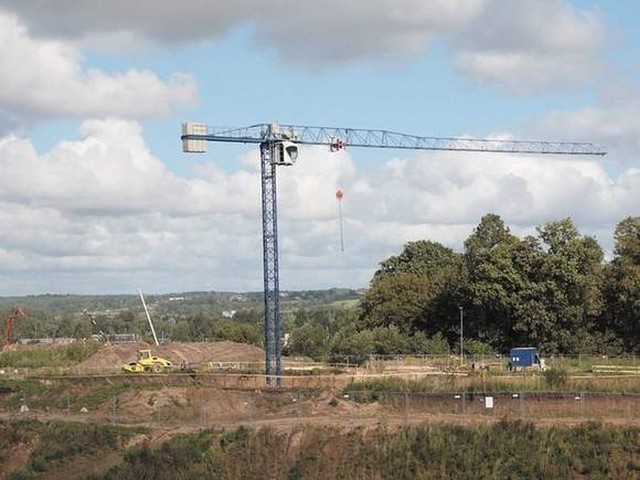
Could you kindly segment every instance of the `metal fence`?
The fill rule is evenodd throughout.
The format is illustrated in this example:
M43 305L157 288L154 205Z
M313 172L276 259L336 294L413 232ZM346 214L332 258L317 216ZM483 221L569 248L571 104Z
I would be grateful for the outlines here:
M500 418L531 420L573 418L586 420L629 419L640 420L640 393L581 392L545 392L537 391L474 393L469 392L451 393L382 392L374 391L350 391L345 394L345 398L352 402L354 415L363 414L369 411L362 406L375 403L384 415L427 416L448 415L474 417L494 416Z
M332 397L318 391L301 388L259 390L221 389L217 386L199 385L167 388L103 389L81 393L71 389L53 399L47 394L16 392L12 398L6 397L0 410L0 415L21 418L54 418L136 425L153 425L170 428L188 425L205 428L247 425L285 426L315 424L343 426L435 422L471 423L506 419L539 422L550 424L586 421L604 421L639 424L640 420L640 393L560 392L544 392L536 391L476 393L424 393L408 392L348 391Z

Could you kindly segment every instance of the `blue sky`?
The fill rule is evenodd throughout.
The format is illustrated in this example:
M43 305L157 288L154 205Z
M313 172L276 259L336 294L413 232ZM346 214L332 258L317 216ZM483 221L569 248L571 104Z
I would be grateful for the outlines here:
M460 251L463 242L485 213L499 213L517 235L534 234L537 224L570 216L584 235L595 235L610 256L615 225L626 216L637 214L640 180L638 161L640 131L639 34L634 23L639 13L635 2L456 0L364 0L215 2L152 0L74 3L70 0L18 2L0 0L0 27L6 47L0 55L0 156L5 174L0 182L0 295L62 293L167 292L191 290L260 290L262 285L258 157L257 148L212 143L204 156L181 153L180 123L190 120L235 127L268 122L360 128L380 128L426 136L507 137L591 142L608 147L609 155L603 160L348 149L336 155L321 147L303 149L299 164L280 175L281 288L366 287L379 262L400 251L407 241L428 238ZM335 189L344 189L345 252L340 251Z

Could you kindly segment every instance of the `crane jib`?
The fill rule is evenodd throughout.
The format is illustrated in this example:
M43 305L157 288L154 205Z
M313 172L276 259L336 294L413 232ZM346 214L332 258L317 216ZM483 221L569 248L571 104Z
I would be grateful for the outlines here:
M372 130L326 127L318 127L283 125L275 126L271 124L255 125L250 127L229 129L218 129L200 124L200 128L197 132L183 131L182 140L207 142L258 144L273 141L290 141L300 145L334 145L338 143L340 147L377 148L387 149L451 151L485 153L501 153L605 156L607 150L591 143L575 142L560 142L496 139L489 139L442 137L424 137L383 130Z

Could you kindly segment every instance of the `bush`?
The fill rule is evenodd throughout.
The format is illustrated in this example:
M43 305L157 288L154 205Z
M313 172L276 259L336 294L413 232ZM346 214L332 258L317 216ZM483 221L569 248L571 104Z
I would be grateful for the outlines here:
M490 355L494 354L493 348L488 344L484 342L477 340L470 339L464 342L464 349L468 354L473 355Z
M554 389L560 389L566 386L568 379L568 374L566 370L561 368L550 368L543 371L543 376L546 384L550 387Z
M447 341L441 332L436 333L433 337L429 338L424 332L421 331L414 334L411 338L411 342L413 347L413 351L416 353L432 355L444 355L449 353L450 347Z

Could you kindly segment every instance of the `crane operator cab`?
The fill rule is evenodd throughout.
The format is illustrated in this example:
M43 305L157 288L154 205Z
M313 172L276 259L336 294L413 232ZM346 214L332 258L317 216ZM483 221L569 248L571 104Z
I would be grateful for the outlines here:
M274 148L274 156L273 163L277 165L291 166L296 162L298 155L298 146L293 142L284 140L276 142Z

